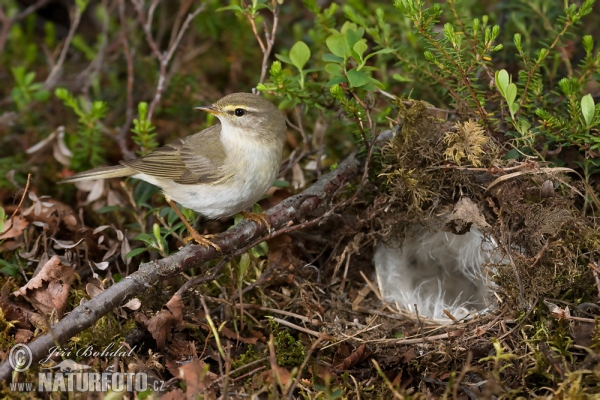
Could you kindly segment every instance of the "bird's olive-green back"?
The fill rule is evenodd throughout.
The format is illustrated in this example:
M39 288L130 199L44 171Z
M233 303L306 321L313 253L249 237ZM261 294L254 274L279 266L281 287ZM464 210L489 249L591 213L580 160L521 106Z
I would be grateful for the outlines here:
M225 150L220 139L221 125L217 124L200 132L182 139L178 139L162 147L139 159L124 161L120 163L142 173L164 179L171 179L180 184L187 184L210 183L223 178L223 174L220 168L224 163L226 156Z

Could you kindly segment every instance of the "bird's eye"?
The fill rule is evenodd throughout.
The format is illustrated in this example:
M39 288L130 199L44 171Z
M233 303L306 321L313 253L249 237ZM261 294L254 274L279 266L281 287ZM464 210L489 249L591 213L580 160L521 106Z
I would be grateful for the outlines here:
M236 108L234 111L234 115L238 117L240 117L246 114L246 111L244 109L240 108Z

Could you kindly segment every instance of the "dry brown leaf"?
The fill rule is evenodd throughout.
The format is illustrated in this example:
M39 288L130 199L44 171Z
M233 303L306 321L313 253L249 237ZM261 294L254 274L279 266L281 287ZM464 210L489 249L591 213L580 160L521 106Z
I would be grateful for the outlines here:
M58 256L54 256L44 264L39 273L32 278L27 284L13 293L16 296L23 296L40 312L47 314L56 308L57 316L61 318L65 310L70 287L75 277L73 269L62 264Z
M43 323L44 319L42 316L30 310L13 303L9 298L10 290L10 279L5 282L2 288L0 295L0 307L4 313L5 319L11 321L18 321L16 326L20 328L29 328L33 326L38 326L38 324Z
M255 344L259 341L258 340L257 338L245 338L241 336L225 326L224 326L220 328L221 333L226 337L233 340L237 340L240 341L245 344Z
M127 308L134 311L139 309L141 306L141 301L137 298L133 298L123 305L122 307Z
M275 365L271 370L265 371L261 374L262 381L269 384L280 381L282 385L288 387L291 382L291 373L285 368Z
M25 229L30 223L23 217L19 215L14 216L16 217L10 219L5 222L4 231L0 236L0 240L14 238L21 235Z
M156 341L159 349L164 349L167 339L171 337L172 329L176 326L183 324L183 303L181 297L178 295L174 295L166 305L167 309L163 309L156 315L149 320L148 325L148 330Z
M372 353L366 348L366 344L363 344L357 348L352 354L343 360L341 367L342 370L348 370L359 364L371 356Z
M89 282L91 283L87 283L85 288L87 293L90 298L94 298L101 294L104 290L103 288L96 285L96 284Z
M340 368L340 367L344 360L345 359L351 354L351 350L349 345L347 343L343 342L338 345L335 355L334 353L334 355L332 365L336 368Z
M446 222L446 228L452 232L458 234L463 234L469 231L470 227L472 224L481 230L484 231L490 228L490 225L488 224L478 208L477 204L467 197L462 197L456 204L453 211Z
M210 388L211 383L218 379L218 375L208 370L204 361L195 358L190 362L185 364L178 368L179 373L178 377L186 383L186 396L189 398L197 398L197 395L202 394L208 389Z
M32 336L33 336L33 332L31 330L27 329L17 329L17 332L16 332L14 337L15 343L27 343Z

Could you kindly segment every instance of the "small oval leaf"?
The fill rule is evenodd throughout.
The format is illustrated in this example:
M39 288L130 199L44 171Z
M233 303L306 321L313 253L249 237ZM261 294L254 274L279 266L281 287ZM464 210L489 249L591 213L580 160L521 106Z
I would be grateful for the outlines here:
M586 94L581 100L581 109L586 125L589 127L592 123L594 119L595 111L595 105L594 100L591 94Z
M369 76L363 72L355 69L353 69L347 72L347 76L348 80L353 87L358 87L363 86L370 82Z
M326 40L326 44L330 51L335 55L339 57L345 58L347 55L347 50L345 38L342 34L336 34L335 35L329 36Z
M308 46L302 41L297 41L291 49L289 56L292 63L295 66L301 71L306 64L310 58L311 52Z

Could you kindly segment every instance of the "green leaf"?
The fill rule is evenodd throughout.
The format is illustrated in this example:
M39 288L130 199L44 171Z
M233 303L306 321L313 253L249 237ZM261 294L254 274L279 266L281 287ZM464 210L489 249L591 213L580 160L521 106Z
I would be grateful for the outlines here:
M380 54L384 54L391 53L395 50L393 49L385 48L387 49L382 49L369 54L364 59L365 61L374 56Z
M347 72L347 77L350 84L354 87L360 87L365 85L370 82L370 78L368 75L363 72L356 69L351 70Z
M55 96L64 101L65 100L69 97L69 93L68 93L67 89L63 88L57 88L55 91Z
M366 51L368 47L366 43L363 41L359 41L353 46L353 50L359 55L361 61L363 59L363 55L365 51Z
M591 94L586 94L581 100L581 110L585 121L588 128L592 123L594 119L595 111L595 105L594 100Z
M347 49L345 36L340 34L330 35L326 40L326 44L329 50L335 55L339 57L346 58L347 56Z
M136 248L138 249L134 249L127 253L125 257L128 258L132 258L147 251L147 249L145 248Z
M326 86L328 87L341 83L349 82L348 81L345 76L336 76L338 77L334 77L329 81L327 82Z
M273 182L272 186L275 187L282 187L284 188L289 187L291 186L289 182L284 180L277 179Z
M104 206L94 212L101 214L113 211L124 211L128 210L124 207L120 206Z
M291 59L287 56L282 55L278 54L276 54L275 57L281 61L288 64L293 64Z
M306 64L310 58L311 52L308 46L302 41L297 41L291 49L289 55L291 62L300 72Z
M326 62L334 62L341 63L345 60L343 59L345 58L337 56L333 54L325 54L322 56L322 60Z
M223 11L230 10L241 12L245 11L244 10L241 6L237 5L229 5L231 6L222 7L217 9L216 11L219 12Z
M510 83L507 88L506 91L506 99L509 106L513 104L516 98L517 92L517 88L515 84L514 83Z
M399 74L393 74L392 78L400 82L411 82L414 80L412 79Z
M140 233L133 239L145 242L146 244L153 245L154 243L154 238L151 234L147 233Z
M341 76L342 74L342 68L339 64L329 63L325 65L325 71L327 71L330 75L335 76Z
M503 69L499 71L496 71L495 77L496 85L502 95L502 96L506 98L506 90L508 86L509 82L509 76L506 70Z
M364 30L363 28L359 28L355 30L351 29L348 29L345 33L345 38L347 45L349 49L352 49L357 42L361 39L364 34Z
M153 226L153 233L157 243L159 243L161 239L161 229L159 224L158 223L154 223Z

